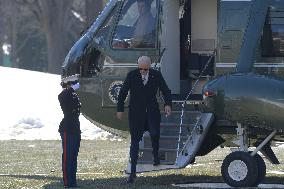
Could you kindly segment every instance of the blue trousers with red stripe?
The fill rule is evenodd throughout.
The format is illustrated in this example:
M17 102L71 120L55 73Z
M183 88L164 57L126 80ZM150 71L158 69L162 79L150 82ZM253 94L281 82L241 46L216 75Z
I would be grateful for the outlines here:
M63 151L62 156L62 166L63 178L64 186L76 186L77 184L76 180L77 164L77 158L79 150L81 138L81 134L74 134L63 132L64 133L60 133L62 141L62 147Z

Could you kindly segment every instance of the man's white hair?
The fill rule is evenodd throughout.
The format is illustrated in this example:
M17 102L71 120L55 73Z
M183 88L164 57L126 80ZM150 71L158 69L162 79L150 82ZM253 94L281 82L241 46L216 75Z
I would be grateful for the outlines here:
M147 56L142 56L138 58L138 64L146 63L151 64L151 58Z

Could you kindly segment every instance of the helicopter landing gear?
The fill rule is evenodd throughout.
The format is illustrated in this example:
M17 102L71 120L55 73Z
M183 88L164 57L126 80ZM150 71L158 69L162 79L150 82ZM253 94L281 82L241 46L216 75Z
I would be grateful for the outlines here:
M263 159L257 152L272 139L275 135L277 131L274 131L269 135L263 141L254 151L248 151L249 144L248 141L248 135L247 128L242 126L238 122L237 134L239 138L237 142L239 146L239 151L233 152L226 157L223 162L221 169L222 176L225 182L229 185L235 187L250 187L259 185L264 178L266 174L266 167L265 163Z
M254 157L257 163L258 171L258 175L254 184L252 185L254 186L258 186L265 177L266 173L266 165L262 157L258 154L257 153Z
M230 154L225 158L221 167L221 171L224 181L229 185L235 187L240 187L253 186L256 182L258 175L258 166L256 161L254 157L249 154L250 153L239 151L237 151Z
M266 166L264 161L262 157L258 154L254 155L256 156L251 156L251 154L247 152L237 151L228 155L224 160L221 168L221 172L224 180L228 185L235 187L248 187L255 186L259 185L262 180L263 180L266 174Z

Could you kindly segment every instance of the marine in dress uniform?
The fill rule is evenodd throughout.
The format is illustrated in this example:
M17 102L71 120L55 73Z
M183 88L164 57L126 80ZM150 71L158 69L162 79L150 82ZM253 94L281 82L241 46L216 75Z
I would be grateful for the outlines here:
M81 138L80 124L79 120L80 110L81 105L78 97L75 92L79 87L78 79L78 75L74 75L62 79L61 85L63 89L61 93L57 96L62 110L64 115L64 117L60 123L59 130L60 136L61 134L63 152L62 155L62 167L64 187L76 187L77 185L76 179L77 165L77 158L79 150Z

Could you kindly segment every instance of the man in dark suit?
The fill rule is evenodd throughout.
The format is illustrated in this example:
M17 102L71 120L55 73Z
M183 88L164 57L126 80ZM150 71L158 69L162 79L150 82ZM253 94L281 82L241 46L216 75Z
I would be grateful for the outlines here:
M168 116L171 112L171 92L168 87L163 77L160 72L152 69L150 69L151 64L151 60L148 56L143 56L138 59L138 69L129 72L120 91L118 98L117 111L117 118L122 120L124 109L124 102L128 94L130 90L129 112L128 116L129 122L129 126L131 138L130 152L131 164L131 173L127 179L127 183L133 183L136 176L136 167L138 156L139 146L139 142L142 138L143 134L146 130L149 130L152 142L154 162L153 165L156 166L160 164L158 156L159 145L160 131L160 125L161 117L158 103L156 97L158 89L161 90L164 97L165 107L164 105L165 112Z

